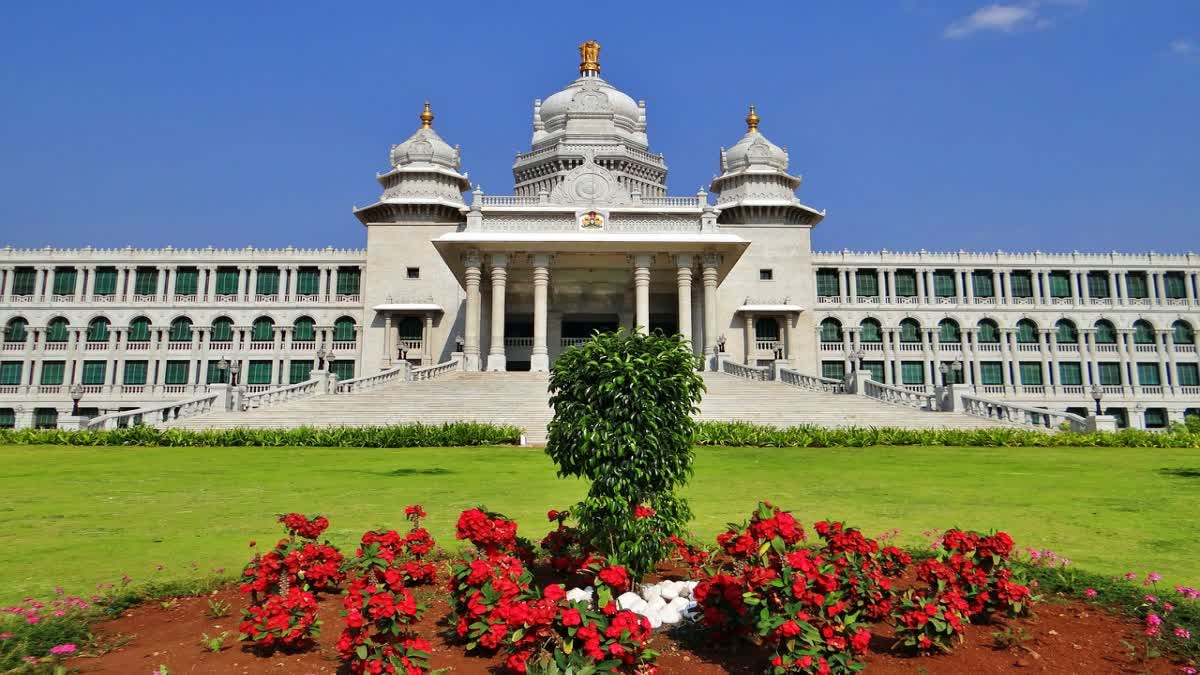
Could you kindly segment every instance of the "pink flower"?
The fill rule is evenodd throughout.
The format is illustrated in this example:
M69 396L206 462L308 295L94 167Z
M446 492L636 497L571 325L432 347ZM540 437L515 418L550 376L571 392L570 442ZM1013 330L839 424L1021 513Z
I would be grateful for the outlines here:
M1084 593L1085 597L1092 598L1097 597L1098 593L1094 588L1087 588Z
M1191 635L1189 631L1182 627L1177 627L1174 631L1175 636L1185 640L1190 639Z
M1196 669L1191 667L1182 667L1181 672L1185 675L1198 675Z
M74 653L76 650L76 645L72 643L68 643L51 647L50 653L57 656L65 655Z
M1156 583L1162 579L1162 575L1152 572L1147 575L1144 585L1148 585L1154 583Z
M1128 572L1123 576L1127 580L1132 580L1136 579L1137 575L1133 572Z
M1156 604L1157 600L1156 596L1148 594L1144 596L1144 601L1149 604Z
M13 634L9 632L4 632L6 633L0 633L0 640L4 640L9 639L13 637Z
M1162 624L1162 619L1156 614L1151 613L1146 617L1146 621L1147 625L1154 626L1158 626Z

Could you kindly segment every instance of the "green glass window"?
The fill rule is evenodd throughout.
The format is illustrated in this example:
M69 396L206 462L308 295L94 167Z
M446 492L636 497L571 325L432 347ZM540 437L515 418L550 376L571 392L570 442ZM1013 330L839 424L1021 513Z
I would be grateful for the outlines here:
M418 317L406 317L398 323L398 331L400 339L413 340L421 340L423 337L423 323ZM778 323L775 323L774 331L775 337L770 339L778 339Z
M1020 381L1022 385L1033 386L1038 386L1043 385L1041 365L1039 362L1020 362L1019 369Z
M905 319L900 322L899 327L899 341L907 343L917 343L921 342L921 334L920 325L915 320Z
M1131 272L1126 275L1126 290L1128 298L1144 299L1149 297L1149 288L1146 274L1141 272Z
M1022 320L1017 323L1016 338L1018 343L1035 343L1039 342L1037 326L1032 321L1026 320Z
M845 363L842 361L822 361L822 377L841 380L845 378Z
M316 295L319 291L319 271L315 268L300 268L298 272L296 290L297 294L302 295Z
M63 267L55 269L53 292L54 295L72 295L75 293L77 278L77 272L75 268Z
M1195 336L1193 328L1186 322L1180 320L1173 323L1173 331L1172 340L1174 344L1181 345L1190 345L1195 343Z
M23 363L19 361L7 361L0 363L0 385L12 386L22 384L22 377Z
M1106 272L1089 272L1087 275L1087 281L1089 296L1093 298L1106 298L1110 297L1109 279Z
M1185 275L1180 272L1168 272L1163 276L1165 288L1165 297L1173 299L1181 299L1186 297L1186 287L1187 281Z
M1029 298L1033 297L1033 286L1032 273L1028 271L1020 271L1016 272L1012 272L1009 277L1010 283L1010 293L1012 297L1021 298Z
M903 385L920 385L925 384L925 367L923 362L918 362L906 361L901 363L901 380Z
M96 360L94 361L85 361L83 364L81 382L84 385L104 385L106 382L106 371L107 361Z
M877 343L882 342L882 332L879 323L873 320L864 320L860 325L859 341L863 343Z
M1061 271L1050 272L1048 280L1051 298L1066 298L1072 296L1071 280L1071 276L1069 272Z
M875 270L871 269L861 269L857 271L856 280L856 293L858 296L875 297L879 295L879 287L877 274Z
M26 267L19 267L14 269L12 280L12 295L27 296L34 295L36 291L36 285L37 273L34 268Z
M1095 334L1094 339L1097 344L1115 344L1117 341L1117 334L1114 326L1109 322L1101 320L1096 323L1095 328Z
M198 293L199 273L196 268L180 268L176 270L175 278L174 293L177 295L194 295Z
M343 267L338 269L336 293L340 295L353 295L360 293L360 272L358 268Z
M279 291L279 268L271 267L258 268L257 274L256 289L256 293L262 295L276 295Z
M1139 385L1146 386L1161 386L1161 372L1158 364L1151 362L1141 362L1137 364L1137 375Z
M306 381L309 379L313 366L313 361L309 360L303 360L299 361L291 361L289 368L289 383L293 384Z
M881 361L862 361L862 370L871 373L871 379L877 382L884 382L884 363Z
M915 297L918 291L916 272L913 270L897 270L893 275L895 287L895 295L899 297Z
M355 341L355 324L353 320L347 317L341 317L335 323L333 341Z
M151 338L151 325L149 319L144 317L140 317L133 320L130 324L127 336L127 342L148 342Z
M221 317L214 321L211 326L210 339L211 342L231 342L233 339L233 324L231 320L227 318Z
M1178 386L1200 386L1200 367L1196 364L1177 364ZM19 378L19 369L18 371L18 380Z
M40 429L50 429L57 428L58 412L56 408L36 408L34 412L34 427Z
M255 360L249 362L246 383L252 385L272 384L272 366L273 362L269 360Z
M170 326L168 338L170 342L190 342L192 339L192 322L186 318L182 317L174 320Z
M1154 328L1148 322L1140 320L1134 323L1134 341L1138 344L1154 344L1156 341Z
M226 383L228 379L228 369L223 371L219 366L221 360L210 360L207 365L206 376L206 384L221 383Z
M117 269L109 267L107 268L97 268L95 278L93 284L93 295L108 296L115 295L117 283Z
M68 321L64 318L59 317L51 320L47 326L46 337L46 341L58 343L67 342L69 338Z
M825 319L820 323L821 339L822 342L834 342L839 343L843 341L843 337L841 324L837 321L833 319Z
M755 334L758 341L779 341L779 325L775 318L771 317L759 318L755 323Z
M993 273L989 270L981 270L972 272L971 276L974 295L977 297L994 297L995 293Z
M89 323L86 335L87 342L107 342L109 338L109 322L103 318L96 318Z
M219 268L216 273L215 294L222 296L233 296L238 295L239 291L240 271L236 268Z
M274 325L271 319L265 317L261 317L253 322L252 333L251 339L254 341L272 341L274 336Z
M943 320L939 325L939 341L942 343L957 343L961 342L961 333L958 324L951 320Z
M338 381L345 381L353 378L355 370L353 360L336 360L330 363L329 368L330 372L337 377Z
M826 269L817 270L817 295L825 297L835 297L840 295L839 271Z
M157 269L151 268L137 268L135 274L135 284L134 293L137 295L155 295L157 292L157 286L159 273Z
M123 384L128 385L145 385L147 381L148 362L144 360L127 361L124 364Z
M1145 427L1151 429L1167 427L1167 419L1166 410L1162 408L1147 408L1144 413L1144 419Z
M0 429L11 429L15 428L15 411L11 408L0 408Z
M14 318L9 321L5 328L4 337L4 342L25 342L27 335L27 321L22 318Z
M1102 362L1097 364L1099 380L1101 385L1108 386L1118 386L1122 384L1121 364L1113 362Z
M315 340L315 322L310 318L304 317L297 319L293 327L293 333L292 338L294 342L311 342Z
M65 361L43 361L41 369L40 384L50 386L63 384L65 371Z
M994 322L987 320L983 320L978 323L978 329L977 338L979 343L996 343L1000 342L1000 333L998 327Z
M956 296L955 272L948 270L939 270L934 272L933 278L934 292L937 297L952 297Z
M181 360L170 360L165 365L163 384L172 385L182 385L188 383L189 367L189 361Z
M1065 320L1060 320L1056 325L1056 339L1057 343L1072 344L1078 343L1078 333L1073 323Z
M1002 362L980 362L980 372L981 384L986 385L1004 385L1004 370Z
M1065 362L1059 364L1060 385L1067 386L1079 386L1083 384L1082 367L1080 363L1069 363Z

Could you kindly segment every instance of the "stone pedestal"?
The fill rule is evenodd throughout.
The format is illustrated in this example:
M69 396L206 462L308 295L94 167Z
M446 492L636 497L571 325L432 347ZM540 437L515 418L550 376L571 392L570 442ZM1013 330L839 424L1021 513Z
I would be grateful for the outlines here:
M1086 420L1087 425L1086 429L1088 433L1103 432L1114 432L1118 430L1117 419L1115 416L1089 414Z
M232 387L224 383L216 383L208 385L209 391L218 394L218 399L213 409L227 411L232 409Z
M864 395L864 384L867 380L871 380L871 373L867 370L860 369L848 374L845 381L846 393L860 395Z
M60 430L71 431L77 431L83 428L86 423L90 418L85 416L65 415L60 415L58 418L57 428Z
M786 359L777 359L772 362L770 369L770 380L777 381L781 379L780 369L790 367L789 361Z
M965 384L952 384L950 385L944 385L936 388L939 411L948 412L959 412L963 410L962 399L962 395L972 393L972 389L971 385Z

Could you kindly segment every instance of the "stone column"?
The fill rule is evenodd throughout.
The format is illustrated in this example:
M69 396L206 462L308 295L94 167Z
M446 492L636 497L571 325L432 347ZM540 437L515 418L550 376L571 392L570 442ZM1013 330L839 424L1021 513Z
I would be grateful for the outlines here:
M1108 273L1109 287L1109 296L1111 301L1114 306L1120 301L1121 297L1119 286L1117 282L1118 280L1117 271L1109 269Z
M470 252L463 257L466 297L465 336L464 341L464 364L466 372L476 372L480 370L480 327L481 297L480 288L482 259L478 252Z
M921 331L922 345L922 359L928 374L927 381L934 386L942 384L938 378L939 373L937 360L934 356L932 346L934 330L923 327Z
M433 353L434 346L433 331L433 316L431 312L424 315L424 324L422 350L422 366L436 365L438 356Z
M0 299L5 305L11 304L12 290L15 274L15 267L10 266L6 266L0 269L0 285L2 283L3 293Z
M1085 271L1078 273L1079 286L1079 290L1082 300L1082 304L1089 304L1090 298L1090 293L1088 281L1088 273Z
M677 267L678 315L678 331L685 341L691 345L693 340L692 333L692 318L691 314L692 304L692 254L681 254L674 257Z
M974 385L978 387L982 387L981 376L980 359L981 355L976 348L978 341L977 328L961 328L960 339L960 348L969 362ZM977 392L982 393L982 389L976 389Z
M884 384L893 385L894 384L893 372L896 361L894 349L895 349L895 335L892 328L881 328L881 335L883 352L884 372Z
M329 293L329 302L336 302L338 294L338 287L339 267L333 265L330 269L330 278L328 291Z
M966 270L962 272L963 286L965 291L965 295L968 304L974 304L973 274L973 270Z
M1158 330L1160 338L1161 349L1166 352L1164 356L1160 351L1159 360L1160 368L1166 371L1165 376L1161 379L1165 391L1177 392L1178 383L1177 381L1178 375L1175 352L1173 330ZM1170 389L1165 388L1170 385Z
M1049 356L1052 369L1052 373L1053 389L1051 389L1051 380L1046 380L1045 383L1048 387L1047 391L1052 391L1056 390L1061 386L1060 377L1061 378L1058 357L1057 331L1053 329L1044 329L1043 332L1046 333L1049 344Z
M1006 304L1011 303L1011 270L1003 269L998 272L998 282L996 292L998 302Z
M653 256L649 254L638 254L633 256L635 297L635 329L644 334L648 333L649 325L649 300L650 266L653 262Z
M95 266L85 266L87 267L77 268L77 277L75 293L75 302L80 302L85 299L89 302L93 301L91 289L94 288Z
M1087 386L1099 384L1095 356L1091 346L1093 342L1092 335L1093 329L1079 329L1078 334L1078 348L1080 356L1085 362L1087 367L1088 379L1085 383L1085 387Z
M1165 304L1165 286L1162 272L1156 270L1147 275L1148 281L1151 287L1149 291L1151 298L1152 305L1161 305Z
M716 254L705 254L702 261L702 279L704 291L704 353L710 360L708 368L715 368L718 332L717 299L718 266L721 258Z
M490 259L491 265L491 290L490 345L487 366L488 371L502 372L506 370L505 328L505 301L507 272L506 267L508 259L506 254L493 254Z
M691 309L692 322L691 327L692 331L691 338L694 354L701 355L704 353L704 344L706 344L704 321L703 295L702 288L698 288L693 284L692 288Z
M329 288L327 280L327 276L328 268L324 267L318 267L318 283L317 302L325 302L327 293Z
M43 299L44 302L49 302L52 300L54 293L54 287L56 276L56 267L50 265L45 272L45 283Z
M1013 335L1011 329L1006 328L1002 328L1000 336L1001 338L1001 348L1002 366L1004 370L1007 391L1011 394L1016 393L1016 387L1020 384L1019 371L1019 357L1014 358L1013 350L1014 346L1011 341Z
M849 301L852 305L857 302L857 274L856 269L850 268L847 272L848 279L847 280L847 288L849 297Z
M923 304L928 303L926 288L926 270L917 268L916 273L918 303Z
M882 304L886 303L889 296L887 278L887 271L883 268L876 268L877 297L878 303Z
M1121 365L1123 385L1127 393L1134 393L1138 390L1133 387L1141 385L1136 379L1136 368L1134 364L1137 358L1131 358L1130 350L1137 348L1132 346L1132 330L1118 329L1117 339L1118 355Z
M755 357L757 353L755 327L755 315L750 312L743 313L744 321L745 358L744 363L747 365L757 365Z
M535 372L547 372L549 368L549 354L547 344L548 285L550 276L549 269L551 258L550 254L535 254L529 257L533 268L534 296L534 338L531 353L531 370Z
M247 301L251 303L257 302L257 286L258 268L254 267L249 269L249 274L247 286Z
M165 284L163 292L159 297L165 302L173 302L174 298L174 287L178 269L174 266L164 267L161 274L165 279Z
M1194 306L1197 300L1193 283L1195 275L1191 272L1185 270L1184 274L1185 290L1185 295L1188 306Z
M1041 305L1043 301L1042 296L1042 272L1038 270L1032 270L1031 278L1033 298L1035 305Z
M798 343L799 333L796 324L799 318L797 314L793 313L788 313L783 316L784 325L786 334L786 356L790 368L798 370L800 367L800 348ZM817 349L821 348L819 338L815 343Z
M382 366L385 370L390 368L393 364L394 354L396 354L393 343L395 331L392 314L390 311L384 314L384 326L385 330L384 341L384 354L382 360Z

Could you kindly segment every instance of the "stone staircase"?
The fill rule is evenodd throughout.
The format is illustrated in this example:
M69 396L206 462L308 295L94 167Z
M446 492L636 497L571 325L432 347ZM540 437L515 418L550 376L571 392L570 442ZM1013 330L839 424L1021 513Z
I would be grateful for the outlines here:
M245 412L215 412L171 422L170 427L190 429L234 428L287 428L299 426L368 426L418 422L430 424L457 421L473 421L513 424L526 430L528 443L539 444L546 442L546 427L553 416L548 404L546 373L455 373L431 380L392 383L370 391L350 394L321 395ZM779 382L754 381L720 373L703 374L708 391L701 404L698 419L716 421L743 421L781 427L808 424L829 427L862 426L916 428L979 428L996 426L995 422L958 413L932 413L894 405L859 396L833 394L802 389Z

